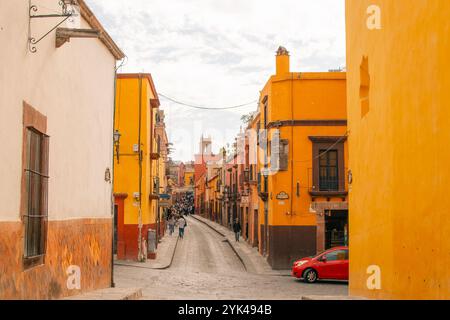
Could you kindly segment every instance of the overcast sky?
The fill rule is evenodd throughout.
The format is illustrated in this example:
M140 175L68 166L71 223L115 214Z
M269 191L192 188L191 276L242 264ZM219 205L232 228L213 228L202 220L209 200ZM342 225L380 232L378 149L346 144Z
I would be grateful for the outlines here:
M157 91L175 99L192 104L210 107L222 107L238 105L256 100L267 79L275 72L275 52L279 45L285 46L291 53L291 71L325 71L345 66L345 0L108 0L86 0L92 10L128 58L127 63L120 72L143 72L152 74ZM166 112L166 122L169 138L174 144L173 159L187 161L193 159L193 154L197 152L201 134L211 135L213 140L213 150L217 151L225 143L232 142L241 125L240 116L256 109L257 104L231 111L202 111L177 105L160 97L161 107Z

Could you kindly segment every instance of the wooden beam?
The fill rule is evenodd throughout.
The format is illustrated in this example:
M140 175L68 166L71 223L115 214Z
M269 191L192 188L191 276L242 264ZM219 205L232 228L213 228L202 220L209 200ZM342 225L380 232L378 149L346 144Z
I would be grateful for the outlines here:
M61 28L57 28L56 31L56 48L60 47L67 42L70 42L70 38L99 38L100 36L100 31L92 29L79 29Z

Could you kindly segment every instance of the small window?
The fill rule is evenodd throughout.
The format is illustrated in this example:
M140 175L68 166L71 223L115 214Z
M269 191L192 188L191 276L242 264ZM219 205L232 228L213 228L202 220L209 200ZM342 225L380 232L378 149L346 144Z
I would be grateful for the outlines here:
M48 142L49 140L47 136L31 128L26 128L26 163L25 167L26 191L26 209L24 215L25 234L24 241L24 258L29 259L33 259L41 257L45 255L46 249L47 225L48 213L47 214L48 202Z

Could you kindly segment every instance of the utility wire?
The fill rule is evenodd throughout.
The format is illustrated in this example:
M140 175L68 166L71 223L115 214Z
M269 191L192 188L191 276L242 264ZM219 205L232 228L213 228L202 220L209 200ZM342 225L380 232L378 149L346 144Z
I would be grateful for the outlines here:
M179 105L180 105L196 109L207 110L227 110L240 108L252 105L258 102L257 100L247 103L239 105L227 107L221 107L217 108L200 106L186 103L177 100L173 98L171 98L162 93L158 93L159 95L168 100Z
M293 162L300 163L310 162L317 159L321 157L327 153L337 145L349 136L350 132L351 131L347 131L345 134L345 135L342 136L334 143L327 149L311 159L305 160L301 160L295 161Z

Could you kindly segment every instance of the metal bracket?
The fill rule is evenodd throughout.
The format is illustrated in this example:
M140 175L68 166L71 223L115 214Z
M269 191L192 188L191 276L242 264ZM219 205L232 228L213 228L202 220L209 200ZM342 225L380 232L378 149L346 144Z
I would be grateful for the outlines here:
M58 4L61 8L61 13L55 14L37 14L38 10L39 10L37 5L33 5L30 0L29 1L29 34L28 41L29 51L34 54L37 50L36 45L58 27L67 20L75 13L74 10L70 10L67 5L75 5L77 0L59 0ZM31 35L31 20L39 18L63 18L63 20L61 21L49 31L42 36L37 39Z

